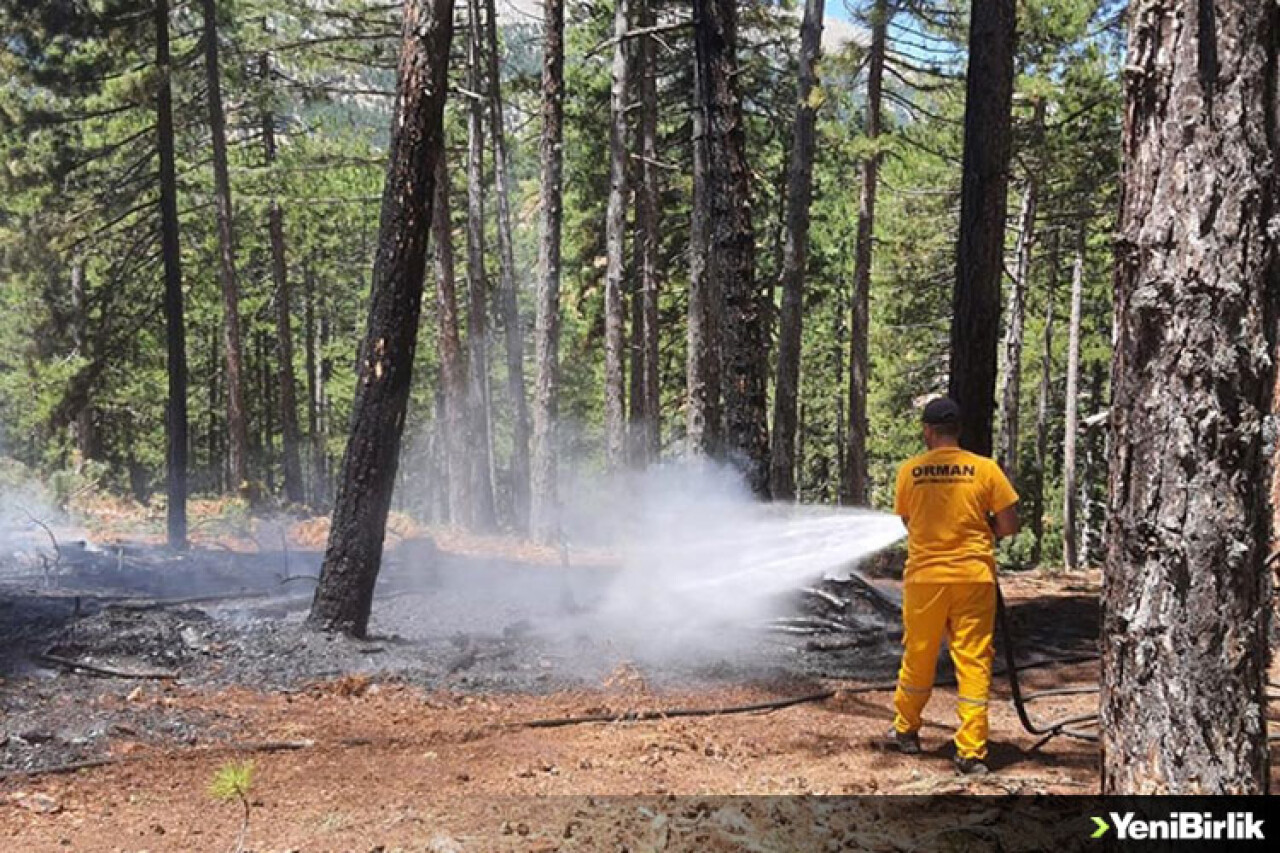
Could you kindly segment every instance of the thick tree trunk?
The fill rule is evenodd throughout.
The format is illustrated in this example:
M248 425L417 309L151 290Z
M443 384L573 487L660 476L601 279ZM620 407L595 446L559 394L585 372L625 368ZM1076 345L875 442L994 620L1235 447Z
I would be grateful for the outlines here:
M702 121L696 147L703 149L704 168L695 170L695 206L704 208L708 279L714 283L701 294L717 298L709 313L720 312L720 395L723 402L723 437L725 458L741 470L751 491L762 498L769 495L766 371L763 300L754 276L755 248L749 189L749 172L745 154L745 133L737 77L740 70L737 55L738 5L730 0L693 0L693 16L696 62L695 89Z
M442 417L440 427L448 490L448 515L451 523L471 525L474 506L470 492L472 478L468 460L472 449L467 435L467 366L460 335L453 242L449 172L444 153L437 160L432 229L436 275L436 297L442 393L441 398Z
M1030 520L1033 533L1032 563L1039 566L1043 557L1045 489L1048 472L1048 439L1053 370L1052 339L1059 271L1059 240L1057 232L1052 233L1049 249L1043 341L1040 364L1040 378L1037 405L1035 457L1036 461L1035 487L1032 496L1032 516Z
M818 82L816 65L821 48L824 8L824 0L806 0L801 29L796 111L787 181L785 238L779 285L782 295L770 468L771 489L774 500L793 500L795 496L797 405L800 378L804 281L807 269L816 128L816 110L811 94Z
M405 0L403 32L396 99L366 335L361 348L349 441L344 456L327 549L309 619L311 626L356 636L365 636L381 559L386 523L396 476L416 346L433 198L435 163L443 148L443 109L447 87L447 62L452 31L452 0Z
M606 268L604 294L605 310L605 456L607 469L616 471L625 465L627 432L624 408L624 309L623 290L626 214L628 187L627 111L631 88L629 76L629 0L614 0L614 46L611 70L609 147L610 181L606 212Z
M305 499L300 456L300 436L297 415L297 385L293 363L291 292L288 275L282 211L274 192L268 207L268 227L272 258L272 271L276 302L277 350L279 362L279 399L282 439L282 461L285 497L290 503L301 504ZM268 106L262 114L262 129L265 161L269 169L277 157L274 130L275 118ZM270 87L270 56L264 52L260 58L260 71L264 86Z
M500 298L506 356L508 393L512 409L512 439L511 480L513 520L516 529L522 532L528 530L530 506L530 423L524 367L524 342L518 303L510 195L511 174L505 126L505 113L502 95L495 0L486 0L486 21L488 94L498 212L498 235L500 255Z
M972 5L966 99L961 214L951 332L950 396L960 405L963 415L961 443L967 450L991 456L999 337L1008 175L1011 146L1011 113L1016 33L1016 0L991 0Z
M1023 347L1027 292L1036 241L1036 226L1039 190L1038 165L1033 165L1024 180L1015 265L1011 283L1004 345L1003 388L998 449L999 462L1009 478L1017 484L1019 469L1019 443ZM1032 129L1033 145L1038 144L1039 130L1044 118L1045 102L1042 97L1036 103Z
M1068 329L1068 350L1064 407L1063 480L1063 563L1067 572L1079 569L1078 539L1079 531L1078 516L1079 496L1077 488L1077 464L1079 392L1079 374L1084 270L1086 250L1086 226L1082 220L1078 233L1073 268L1070 317Z
M869 298L874 248L874 228L879 175L882 154L878 147L874 148L862 161L860 203L855 250L855 274L850 321L850 343L848 405L848 426L843 444L843 460L840 465L840 499L842 504L859 506L868 504L869 473L867 455L867 399L869 368ZM890 13L888 0L876 0L872 13L872 30L867 82L867 100L864 135L872 146L877 146L882 127L882 98L888 22Z
M186 501L187 497L187 374L185 344L185 322L182 285L171 82L172 69L169 42L169 0L156 0L153 7L156 43L155 62L159 84L157 90L157 141L159 168L161 232L164 275L164 311L166 319L168 398L166 413L167 540L170 548L185 548L187 543Z
M495 491L489 362L488 288L485 258L484 141L485 104L479 97L470 99L468 112L467 201L466 245L467 249L469 406L471 415L472 451L469 456L472 462L472 496L476 506L471 515L473 527L483 530L495 528L497 519ZM482 89L483 31L480 19L480 0L468 0L469 20L467 51L467 87L478 94Z
M249 494L247 452L248 440L243 388L243 354L240 329L238 284L236 278L232 204L227 152L225 121L221 94L216 14L216 0L201 0L203 19L203 45L205 64L207 104L210 125L219 251L219 272L223 301L224 346L226 377L227 420L231 479L234 490L243 495Z
M564 0L544 0L544 44L542 82L541 185L541 214L537 306L535 322L535 346L536 376L534 395L531 533L539 542L553 541L559 534L556 422L558 417L560 306L563 142Z
M1274 379L1273 351L1280 266L1274 218L1280 210L1280 178L1276 173L1280 30L1280 7L1248 0L1201 3L1143 0L1131 6L1125 133L1125 179L1118 234L1115 285L1118 331L1113 374L1108 554L1103 593L1102 741L1104 794L1264 794L1269 777L1265 696L1272 583L1265 565L1270 532L1263 439Z
M643 459L650 462L658 460L661 452L661 404L660 395L658 307L660 273L659 268L659 200L657 71L653 36L643 36L639 41L640 163L636 213L640 287L642 304L641 360L642 368L642 411L641 420ZM639 27L648 28L654 25L654 0L640 0Z

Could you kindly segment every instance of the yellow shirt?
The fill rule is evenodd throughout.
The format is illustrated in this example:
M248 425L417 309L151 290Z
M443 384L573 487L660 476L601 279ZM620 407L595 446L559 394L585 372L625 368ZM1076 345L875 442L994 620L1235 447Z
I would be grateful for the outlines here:
M958 448L948 447L935 449L907 460L898 471L894 512L908 521L908 554L904 575L904 583L991 583L995 578L994 535L988 518L1018 502L1018 496L999 466L993 460Z

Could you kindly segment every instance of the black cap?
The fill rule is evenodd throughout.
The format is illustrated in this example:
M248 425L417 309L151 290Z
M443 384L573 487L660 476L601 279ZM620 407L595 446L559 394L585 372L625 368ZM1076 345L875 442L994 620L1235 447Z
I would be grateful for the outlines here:
M960 409L956 402L949 397L943 396L932 400L924 407L922 419L924 424L934 425L957 423L960 419Z

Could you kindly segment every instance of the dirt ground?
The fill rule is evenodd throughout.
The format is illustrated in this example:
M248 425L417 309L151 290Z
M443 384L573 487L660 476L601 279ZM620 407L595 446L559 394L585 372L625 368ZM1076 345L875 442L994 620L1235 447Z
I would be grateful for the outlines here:
M883 748L892 694L875 686L892 677L892 626L884 625L876 641L845 646L787 636L676 674L610 646L611 658L571 640L542 631L569 610L589 610L605 568L566 571L547 556L501 546L501 564L475 561L486 545L440 537L416 558L442 567L429 585L404 586L393 558L376 608L385 636L360 643L318 639L300 626L299 595L278 581L254 588L258 560L217 563L217 578L241 598L173 601L171 587L151 588L151 572L89 563L64 579L76 589L33 591L13 580L0 600L0 626L7 630L0 688L0 850L193 851L236 849L244 811L238 802L216 800L209 788L219 771L242 760L253 762L245 851L428 851L936 849L958 820L991 820L969 807L945 821L940 799L914 820L822 808L823 799L753 799L775 795L1089 794L1098 789L1095 745L1061 736L1046 742L1022 732L1001 677L993 688L991 777L962 780L950 767L955 691L940 686L926 713L923 756L905 757ZM1027 574L1006 579L1004 587L1025 661L1085 657L1097 638L1097 573L1061 578ZM824 691L834 697L767 711L532 728L530 721L757 704ZM1026 691L1095 684L1096 661L1037 667L1021 674ZM1096 698L1085 693L1038 702L1033 712L1041 721L1091 712ZM107 662L148 678L101 677L49 662L50 648L75 660ZM469 612L476 589L508 595L490 603L493 620L450 623L440 614ZM1002 849L1042 849L1052 843L1030 826L1024 844ZM309 572L315 555L293 553L293 572ZM485 572L481 583L458 588L449 578ZM791 834L771 844L766 837L780 826ZM167 566L171 579L194 566Z

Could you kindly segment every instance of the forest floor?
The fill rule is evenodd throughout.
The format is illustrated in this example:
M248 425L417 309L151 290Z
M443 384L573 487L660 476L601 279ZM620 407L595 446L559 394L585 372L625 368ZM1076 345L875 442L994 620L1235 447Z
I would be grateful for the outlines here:
M13 850L158 851L230 850L236 846L242 806L213 799L209 784L230 761L254 762L246 851L738 850L780 826L790 827L786 840L753 849L805 849L804 836L841 837L858 849L935 848L942 814L853 821L845 810L822 813L821 800L747 799L734 795L1094 794L1098 786L1096 746L1062 736L1043 742L1020 729L1002 677L993 687L991 777L960 779L950 765L955 691L940 686L927 712L923 756L904 757L883 747L892 693L873 688L893 678L897 636L891 625L850 645L800 635L729 631L711 648L647 655L645 642L600 619L614 570L605 555L584 555L566 568L559 553L443 531L396 541L380 586L370 640L326 639L302 626L310 585L299 578L317 570L316 531L293 526L277 551L208 546L177 558L145 543L96 547L63 542L56 560L0 563L0 847ZM1024 661L1084 657L1096 644L1098 576L1023 573L1003 580ZM535 728L529 721L762 703L824 691L834 697L770 711ZM1097 681L1096 661L1030 668L1021 675L1025 689L1083 686ZM1041 720L1087 713L1097 705L1092 695L1069 695L1035 705ZM1023 850L1043 847L1031 828ZM875 582L892 596L892 581Z

